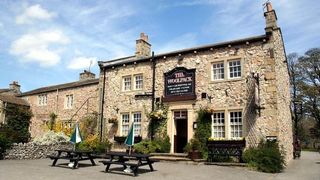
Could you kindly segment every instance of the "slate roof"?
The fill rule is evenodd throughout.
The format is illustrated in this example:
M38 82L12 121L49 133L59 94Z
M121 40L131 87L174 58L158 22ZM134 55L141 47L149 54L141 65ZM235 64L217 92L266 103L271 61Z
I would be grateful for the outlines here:
M56 91L57 89L60 90L65 89L78 87L90 85L94 84L98 84L99 83L99 79L91 79L89 80L85 80L73 82L62 84L50 86L40 88L36 89L26 92L22 93L19 95L17 96L21 97L29 95L39 94L49 92Z
M13 104L21 105L25 106L29 106L29 103L25 100L21 98L17 97L13 95L4 94L0 94L0 100L6 102Z
M236 40L228 41L200 46L184 49L179 50L155 55L154 58L158 58L166 56L166 57L181 54L192 53L195 51L202 51L209 50L212 48L214 49L224 47L228 47L229 45L233 46L248 43L246 42L253 43L251 42L265 41L269 39L269 36L264 34L265 35L254 36L246 38ZM128 64L142 62L149 61L153 57L149 56L140 58L136 58L135 56L130 56L126 57L117 59L102 61L98 62L99 66L105 68L109 68L122 65L124 64Z

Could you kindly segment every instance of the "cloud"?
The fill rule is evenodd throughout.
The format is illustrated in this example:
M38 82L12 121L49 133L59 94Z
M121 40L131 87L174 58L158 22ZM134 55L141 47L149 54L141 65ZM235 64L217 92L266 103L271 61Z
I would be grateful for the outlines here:
M59 48L55 45L63 45L69 43L70 41L68 37L64 35L62 31L58 30L49 30L33 33L25 34L11 44L10 53L17 56L22 56L19 58L21 62L35 62L40 64L40 66L51 66L55 65L59 62L61 58L59 54L61 53L61 48Z
M16 23L19 24L31 24L35 21L33 20L49 20L57 15L55 13L51 13L47 11L48 10L42 8L39 4L37 4L32 6L31 6L25 9L25 11L20 15L16 17Z
M68 65L67 68L72 69L84 69L95 66L97 63L97 57L77 57L73 59L72 59Z

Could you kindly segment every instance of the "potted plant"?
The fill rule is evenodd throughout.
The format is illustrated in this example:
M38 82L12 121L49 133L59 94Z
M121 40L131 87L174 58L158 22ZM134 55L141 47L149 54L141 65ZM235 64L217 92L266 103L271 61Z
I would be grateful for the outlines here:
M192 138L189 143L187 143L186 147L185 145L184 151L188 153L188 157L193 160L198 159L199 159L203 156L202 155L200 151L201 145L199 140L198 139Z

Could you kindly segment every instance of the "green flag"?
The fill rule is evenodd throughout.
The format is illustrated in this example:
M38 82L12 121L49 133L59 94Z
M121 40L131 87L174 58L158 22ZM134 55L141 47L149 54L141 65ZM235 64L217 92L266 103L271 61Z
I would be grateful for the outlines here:
M129 146L133 146L134 144L134 122L133 122L130 129L129 133L124 143L125 144Z

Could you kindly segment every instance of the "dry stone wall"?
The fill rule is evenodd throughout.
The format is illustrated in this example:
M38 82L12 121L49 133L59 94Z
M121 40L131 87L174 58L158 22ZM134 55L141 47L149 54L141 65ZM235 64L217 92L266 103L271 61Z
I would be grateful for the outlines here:
M45 158L49 155L56 154L55 150L58 149L72 149L73 145L69 143L52 144L48 145L42 145L31 142L29 143L22 143L16 144L16 143L12 145L11 149L7 150L4 156L4 159L38 159Z

